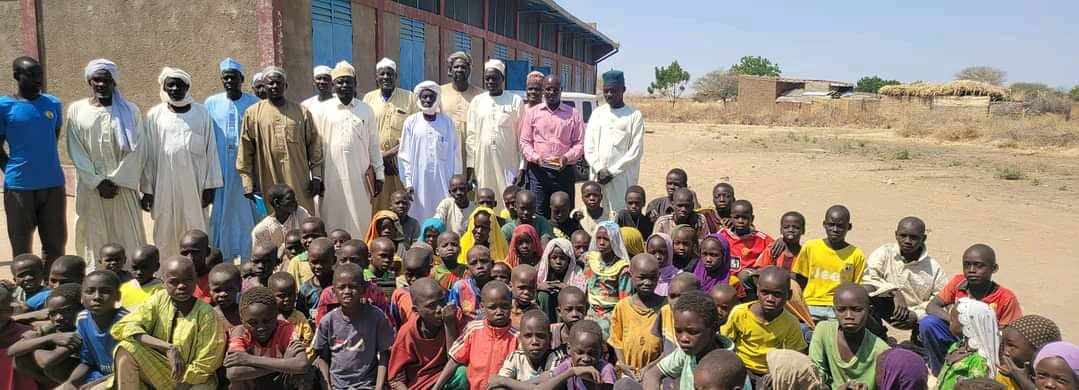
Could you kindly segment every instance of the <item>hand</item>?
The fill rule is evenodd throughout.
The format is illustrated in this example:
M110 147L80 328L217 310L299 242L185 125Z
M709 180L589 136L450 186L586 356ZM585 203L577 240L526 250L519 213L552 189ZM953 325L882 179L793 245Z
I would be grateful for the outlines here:
M776 240L771 248L770 253L772 259L776 259L782 256L783 253L788 249L786 242L781 239L780 240Z
M456 305L449 304L441 308L440 316L443 321L444 326L451 326L456 327L458 321L457 316L458 311Z
M374 184L372 191L372 197L378 197L381 193L383 189L383 184L385 183L381 180L376 180L375 179Z
M898 329L903 330L908 330L913 329L916 325L918 320L917 315L913 312L904 308L902 312L897 315L893 315L892 321L889 321L890 324Z
M62 333L57 333L53 334L52 340L54 345L61 347L67 347L72 350L76 350L81 349L82 341L76 332L66 332Z
M322 194L324 190L324 185L321 179L318 178L314 178L309 182L307 191L310 196L314 197Z
M613 175L605 168L597 172L597 181L601 184L605 185L613 180Z
M154 201L154 194L144 194L140 201L140 206L143 211L148 212L152 212Z
M117 195L118 191L118 187L114 183L107 179L101 181L97 187L99 194L102 198L109 199L113 198Z
M201 195L201 200L202 208L205 208L209 206L213 203L215 193L215 189L204 189Z
M600 373L592 366L586 366L582 367L572 367L571 370L574 376L580 377L582 379L586 381L594 383L598 383L602 382Z
M174 346L170 346L167 351L166 355L171 372L171 378L178 384L177 388L179 388L183 378L185 370L185 364L179 350Z
M226 354L223 363L224 367L248 366L250 362L250 355L245 352L230 352Z
M636 369L624 364L618 364L617 366L619 370L622 374L627 375L631 377L635 380L639 382L640 378L638 374Z
M1 285L5 288L10 291L13 291L16 287L16 285L14 281L10 280L0 280L0 285Z
M405 187L404 189L408 194L410 198L410 200L415 200L414 193L415 195L415 192L413 187Z
M526 171L525 169L520 169L517 174L512 184L520 188L524 188Z
M865 384L855 380L851 380L839 386L837 390L868 390L868 386Z

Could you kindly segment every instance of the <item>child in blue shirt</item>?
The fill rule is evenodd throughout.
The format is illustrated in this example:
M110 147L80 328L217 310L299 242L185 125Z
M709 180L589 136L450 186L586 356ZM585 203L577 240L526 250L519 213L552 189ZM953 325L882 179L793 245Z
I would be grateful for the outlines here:
M76 322L76 331L83 343L79 353L80 363L71 373L64 385L76 386L108 380L113 372L113 362L112 353L117 343L109 332L113 324L128 313L124 308L118 308L120 279L115 273L107 270L100 270L91 273L85 278L81 288L81 300L85 310L79 313Z

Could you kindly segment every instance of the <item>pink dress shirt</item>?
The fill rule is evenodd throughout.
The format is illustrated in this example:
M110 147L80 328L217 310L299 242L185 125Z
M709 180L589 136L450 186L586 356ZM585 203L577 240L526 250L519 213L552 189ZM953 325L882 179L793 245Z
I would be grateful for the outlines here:
M544 159L549 159L556 156L563 156L567 166L573 164L583 156L583 135L585 127L581 114L577 110L563 102L556 110L552 110L544 103L528 110L521 122L520 146L525 159L530 162L537 163Z

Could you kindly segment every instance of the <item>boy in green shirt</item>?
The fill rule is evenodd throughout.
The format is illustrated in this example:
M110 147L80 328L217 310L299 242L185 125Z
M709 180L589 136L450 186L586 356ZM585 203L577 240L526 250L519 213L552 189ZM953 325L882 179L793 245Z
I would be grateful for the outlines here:
M869 295L863 287L852 283L845 283L836 288L834 300L834 310L838 319L818 323L810 344L809 355L825 383L836 389L848 381L855 380L867 386L867 390L872 390L876 388L875 384L877 356L889 348L887 343L865 329L869 311Z

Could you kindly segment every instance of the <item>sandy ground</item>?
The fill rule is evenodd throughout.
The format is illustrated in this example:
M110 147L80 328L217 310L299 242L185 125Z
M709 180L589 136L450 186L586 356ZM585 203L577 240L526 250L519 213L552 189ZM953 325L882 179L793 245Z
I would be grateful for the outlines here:
M1074 153L1055 151L1023 151L975 145L946 145L936 142L896 138L890 130L871 130L651 124L646 139L646 152L641 171L641 183L653 198L661 194L665 172L675 166L688 170L691 187L709 199L712 185L720 180L733 183L738 198L754 201L758 227L770 234L777 232L779 216L790 209L802 212L808 219L807 239L821 237L823 213L831 204L846 204L852 211L854 228L847 239L868 253L883 244L894 241L895 223L904 216L917 215L928 222L930 253L951 272L960 273L962 251L973 243L987 243L997 250L1000 267L996 280L1017 293L1025 312L1045 315L1058 321L1067 339L1079 335L1079 294L1073 284L1079 277L1079 268L1070 263L1079 257L1074 241L1079 233L1079 211L1074 204L1079 197L1079 162ZM68 198L70 234L74 232L73 198ZM11 259L10 245L0 245L0 259ZM0 262L0 279L9 277L8 261ZM1017 180L1001 179L1009 172L1023 177ZM0 236L6 240L6 228L0 224ZM146 216L147 232L152 231L151 221ZM72 249L74 238L69 237L68 248Z

